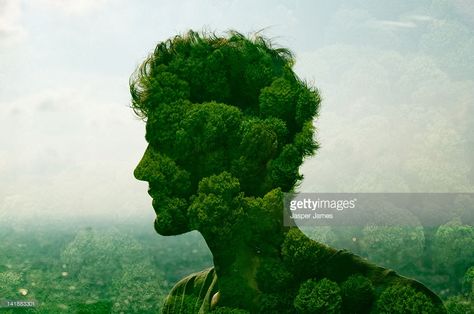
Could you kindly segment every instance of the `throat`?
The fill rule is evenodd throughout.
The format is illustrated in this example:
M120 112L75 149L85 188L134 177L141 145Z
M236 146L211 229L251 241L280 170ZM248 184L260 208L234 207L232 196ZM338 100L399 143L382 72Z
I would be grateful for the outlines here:
M258 288L256 277L257 272L260 262L260 257L257 251L246 246L233 244L235 245L229 245L224 249L220 248L216 250L214 246L209 246L213 255L213 260L218 282L219 293L213 297L214 306L216 305L230 307L236 307L251 310L257 306L257 301L261 293Z

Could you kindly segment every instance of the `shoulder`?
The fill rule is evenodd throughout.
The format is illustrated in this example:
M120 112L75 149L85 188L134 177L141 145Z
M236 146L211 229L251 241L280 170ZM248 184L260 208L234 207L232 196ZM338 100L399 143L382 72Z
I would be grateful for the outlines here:
M172 289L166 298L163 306L162 313L168 314L169 313L197 313L209 306L212 293L216 287L216 282L217 278L213 267L191 274L180 280Z
M444 313L446 312L441 299L421 282L402 276L393 270L378 266L357 255L345 250L338 250L333 252L332 256L328 260L324 272L326 277L339 283L343 282L353 275L359 274L368 278L374 287L375 291L377 307L385 307L390 308L394 306L398 308L402 306L421 306L420 310L429 308L431 313Z

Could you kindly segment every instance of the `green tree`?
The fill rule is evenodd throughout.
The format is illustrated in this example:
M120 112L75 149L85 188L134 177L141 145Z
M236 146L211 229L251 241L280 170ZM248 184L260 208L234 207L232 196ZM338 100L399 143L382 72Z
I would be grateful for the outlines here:
M163 283L163 277L156 270L150 262L142 262L124 265L121 269L122 275L112 281L112 307L111 309L113 313L157 313L161 305L158 301L164 298Z
M341 311L342 299L340 293L340 289L338 284L327 279L318 280L310 279L302 284L294 301L294 305L298 313L310 314L311 313L340 313Z
M472 226L463 224L459 219L453 219L453 220L439 227L435 235L433 251L435 266L439 272L443 272L449 274L456 291L460 291L461 289L463 276L469 267L473 266L474 256L474 251L466 248L474 247L474 229Z
M368 278L361 275L353 275L341 284L341 288L342 304L343 312L348 313L369 313L373 302L375 298L375 291L373 286L371 282Z
M143 256L141 253L144 249L140 243L129 235L118 230L99 231L92 229L86 229L78 232L76 236L65 248L61 254L61 260L63 264L62 272L67 277L63 279L76 288L74 290L70 290L70 294L75 296L78 300L93 302L101 300L110 300L114 292L112 282L119 280L130 265L140 265Z

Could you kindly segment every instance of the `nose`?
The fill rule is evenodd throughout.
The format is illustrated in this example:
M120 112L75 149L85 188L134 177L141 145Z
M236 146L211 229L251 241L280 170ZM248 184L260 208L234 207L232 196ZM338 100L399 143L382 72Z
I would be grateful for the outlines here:
M133 174L136 179L142 181L150 181L148 180L147 180L149 171L147 171L149 167L148 167L150 159L150 146L148 146L143 156L134 170Z

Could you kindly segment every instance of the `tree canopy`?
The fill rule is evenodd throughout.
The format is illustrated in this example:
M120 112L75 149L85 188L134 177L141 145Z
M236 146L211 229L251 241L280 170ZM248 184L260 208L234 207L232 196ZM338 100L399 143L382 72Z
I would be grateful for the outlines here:
M247 195L262 196L278 186L285 191L291 190L297 181L302 178L298 171L304 157L313 154L318 146L313 138L314 131L312 121L318 112L320 101L319 93L296 76L292 69L294 58L288 49L274 48L269 40L259 35L249 38L232 30L226 38L191 31L160 43L131 77L130 86L132 97L132 107L137 115L147 120L147 141L160 153L172 158L179 167L189 174L191 193L196 192L199 181L205 177L227 171L239 180L242 190Z

